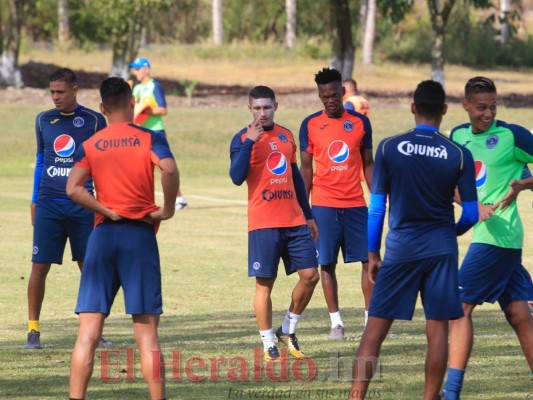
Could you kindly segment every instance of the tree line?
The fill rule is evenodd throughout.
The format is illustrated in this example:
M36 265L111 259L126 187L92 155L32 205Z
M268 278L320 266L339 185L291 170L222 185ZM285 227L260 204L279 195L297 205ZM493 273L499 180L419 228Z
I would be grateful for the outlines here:
M485 40L505 44L511 40L519 24L524 0L287 0L283 1L241 0L0 0L0 84L14 86L23 86L18 64L21 42L23 38L29 42L51 42L63 49L80 47L88 50L104 46L111 49L110 75L128 77L128 62L136 57L143 45L150 43L175 43L190 44L210 42L215 46L242 41L281 43L290 51L300 41L314 40L330 44L330 65L340 70L345 78L353 75L356 48L361 47L363 64L374 63L374 45L395 32L395 27L411 15L415 5L424 7L430 24L430 35L424 39L430 46L424 46L432 65L432 78L444 84L444 66L446 59L446 41L451 36L465 34L464 30L474 30L479 22L473 22L468 12L461 32L448 32L447 27L454 10L484 10L482 23L491 28Z

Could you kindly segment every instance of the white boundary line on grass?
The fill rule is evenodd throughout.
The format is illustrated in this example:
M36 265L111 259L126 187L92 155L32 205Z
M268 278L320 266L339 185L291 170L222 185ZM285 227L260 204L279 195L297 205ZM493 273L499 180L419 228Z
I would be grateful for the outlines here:
M211 202L226 203L241 205L248 205L248 202L246 201L239 200L225 199L208 196L196 195L189 195L189 194L185 197L200 200L207 201ZM159 196L163 196L163 192L158 191L154 193Z

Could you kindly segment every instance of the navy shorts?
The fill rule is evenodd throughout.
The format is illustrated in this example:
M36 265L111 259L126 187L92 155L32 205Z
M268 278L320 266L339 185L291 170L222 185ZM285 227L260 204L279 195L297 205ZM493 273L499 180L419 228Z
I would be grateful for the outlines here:
M459 295L458 284L458 254L446 254L413 261L394 263L383 263L380 269L374 286L369 308L369 316L390 319L412 320L419 291L427 320L444 319L457 319L464 315Z
M533 299L533 285L530 275L521 263L522 259L522 249L515 249L503 248L488 244L472 243L469 247L459 271L459 280L461 300L466 303L475 305L487 302L493 303L497 300L502 310L506 308L513 300L522 300L527 301Z
M317 243L318 257L318 263L321 265L336 265L340 249L342 251L344 263L360 261L363 262L368 262L367 228L368 212L368 207L342 208L336 208L317 206L313 206L312 211L319 230L319 238Z
M287 228L267 228L250 231L248 235L249 240L248 245L249 256L248 259L248 276L267 278L272 278L277 276L277 272L280 259L283 260L286 274L290 275L298 270L310 268L317 268L316 250L307 225Z
M89 239L87 252L81 276L77 305L75 311L80 314L85 312L109 314L115 297L120 287L123 289L126 314L162 314L161 278L159 254L153 226L139 221L122 220L115 222L107 221L95 227Z
M40 199L36 204L33 237L33 249L32 262L37 263L51 263L62 264L67 238L69 239L73 261L83 261L86 251L88 239L94 225L94 213L69 200Z

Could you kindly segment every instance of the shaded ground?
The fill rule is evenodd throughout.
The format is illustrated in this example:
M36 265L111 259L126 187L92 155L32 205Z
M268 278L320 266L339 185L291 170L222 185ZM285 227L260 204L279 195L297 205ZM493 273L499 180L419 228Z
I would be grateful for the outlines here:
M52 64L29 62L20 67L26 87L18 90L11 88L0 90L0 103L17 104L29 104L42 105L49 100L47 77L60 67ZM243 107L243 98L250 88L238 85L214 85L199 83L195 89L193 103L194 107ZM277 95L284 107L293 108L308 107L310 103L316 101L316 89L296 87L276 88ZM98 88L101 81L109 75L96 72L76 71L81 88L80 101L84 103L99 103ZM363 94L372 100L373 107L386 107L401 102L409 103L412 96L412 92L390 90L384 91L376 91L368 90ZM176 106L183 106L189 104L184 95L184 87L177 80L159 79L165 89L169 105ZM499 103L507 107L533 107L533 94L504 93L499 95ZM460 102L458 97L448 96L448 102Z

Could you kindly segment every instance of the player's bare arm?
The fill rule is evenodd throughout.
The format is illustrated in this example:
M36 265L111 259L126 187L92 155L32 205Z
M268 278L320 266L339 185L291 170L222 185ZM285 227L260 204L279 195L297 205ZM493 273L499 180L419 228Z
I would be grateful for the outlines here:
M375 285L375 280L376 280L379 269L381 267L382 261L381 256L379 251L375 252L369 251L368 270L369 279L373 285L374 283Z
M121 219L122 217L96 200L96 198L88 192L84 186L84 183L89 179L90 175L88 171L83 168L75 165L70 172L66 187L66 192L70 199L79 204L83 207L101 214L114 221Z
M315 220L313 219L307 219L306 222L312 238L315 243L317 242L319 234L318 228Z
M521 191L533 188L533 177L519 180L512 180L509 184L510 188L506 195L501 200L497 202L496 207L504 210L510 206L517 199L518 195Z
M307 196L309 197L312 188L313 174L313 155L305 151L301 151L300 154L301 163L300 167L300 171L306 187Z
M366 184L367 182L367 187L370 189L372 183L373 171L374 162L373 157L372 149L362 149L361 152L362 159L363 163L363 167L365 178Z
M148 107L145 111L145 113L149 115L153 115L166 116L168 112L166 107L161 107L156 106L152 107Z
M164 204L160 209L149 214L149 217L154 221L160 221L169 219L175 214L175 201L179 187L179 173L177 165L174 159L170 158L167 158L160 160L159 166L161 174L161 183L164 195Z

